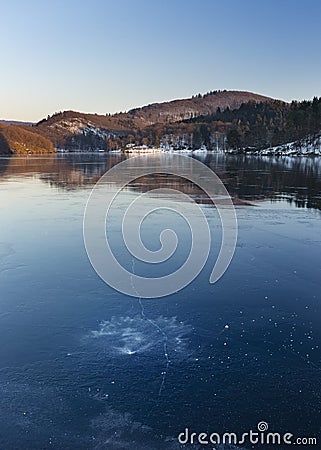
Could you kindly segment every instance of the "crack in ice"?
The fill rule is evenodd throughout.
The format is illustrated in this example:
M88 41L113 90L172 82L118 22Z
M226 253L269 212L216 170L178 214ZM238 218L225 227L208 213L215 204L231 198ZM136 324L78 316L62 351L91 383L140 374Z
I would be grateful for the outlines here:
M161 376L162 374L162 379L158 394L158 396L161 396L163 390L165 385L166 377L169 367L170 363L171 363L168 352L168 336L164 330L155 322L146 315L144 306L141 297L137 291L133 281L133 277L131 277L131 285L137 296L141 311L141 317L148 322L158 330L158 332L162 334L164 340L163 345L164 356L166 363L165 370L162 371ZM135 261L136 260L132 259L132 274L135 274Z

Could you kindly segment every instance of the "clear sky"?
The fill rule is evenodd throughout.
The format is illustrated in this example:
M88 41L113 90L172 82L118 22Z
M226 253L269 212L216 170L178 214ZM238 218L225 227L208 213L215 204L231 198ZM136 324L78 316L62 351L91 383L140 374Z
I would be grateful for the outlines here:
M182 98L216 89L247 90L286 100L309 98L321 95L321 2L317 0L108 0L1 0L0 16L1 67L0 72L0 118L36 121L56 111L69 109L101 113L122 111L153 102Z

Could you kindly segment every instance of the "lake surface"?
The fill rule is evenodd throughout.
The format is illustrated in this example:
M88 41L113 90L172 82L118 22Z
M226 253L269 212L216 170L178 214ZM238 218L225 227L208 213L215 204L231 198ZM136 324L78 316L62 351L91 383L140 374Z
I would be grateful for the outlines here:
M285 158L208 155L202 160L221 177L235 202L239 229L236 252L229 269L218 283L211 285L208 281L213 262L209 260L200 275L182 291L161 299L141 299L128 297L113 290L98 277L87 257L83 242L82 227L84 209L93 184L111 167L126 157L122 155L63 154L54 156L21 158L0 158L0 396L0 449L144 449L213 448L213 446L178 446L177 437L187 426L192 432L246 432L264 420L272 432L291 432L296 437L320 437L321 397L321 160L316 158ZM158 175L137 180L125 194L130 199L156 187L181 188L201 205L213 231L220 228L212 206L196 187L169 176ZM167 228L170 217L161 214L145 222L146 242L152 246L161 229ZM187 230L173 217L174 224L188 244ZM110 228L118 247L118 217ZM184 245L179 248L178 259L185 257ZM289 447L256 445L265 449ZM146 165L154 157L146 155Z

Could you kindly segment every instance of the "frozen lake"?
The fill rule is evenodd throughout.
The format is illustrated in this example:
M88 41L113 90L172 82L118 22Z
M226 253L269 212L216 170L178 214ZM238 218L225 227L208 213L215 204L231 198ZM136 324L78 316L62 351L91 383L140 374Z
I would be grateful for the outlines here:
M139 450L178 449L177 436L187 427L196 432L245 432L256 427L260 421L268 422L270 431L290 432L297 436L320 436L321 350L321 160L316 158L285 158L208 155L199 157L220 176L235 201L239 230L236 252L229 269L217 284L208 284L211 262L191 284L176 294L160 299L141 300L120 294L105 284L94 271L87 257L83 242L82 227L84 208L93 185L105 171L125 157L121 155L66 154L46 157L0 158L0 343L0 449L128 449ZM194 185L182 183L172 177L159 175L134 182L126 194L129 198L157 187L181 188L201 205L214 230L219 226L206 199ZM159 230L166 228L171 217L160 214L146 222L146 240L151 246ZM184 239L188 231L173 217L174 224ZM116 235L118 220L116 216L110 232ZM177 256L183 258L186 250L181 245ZM147 165L152 156L145 155Z

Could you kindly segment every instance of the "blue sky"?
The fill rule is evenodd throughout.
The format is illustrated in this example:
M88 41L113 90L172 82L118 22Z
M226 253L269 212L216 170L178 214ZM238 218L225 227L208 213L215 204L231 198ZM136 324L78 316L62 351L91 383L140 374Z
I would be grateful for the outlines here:
M247 90L286 100L309 98L321 95L321 36L320 32L321 4L318 0L293 1L216 0L93 0L89 1L75 0L8 0L1 1L1 23L0 118L35 121L58 110L73 109L86 112L111 113L154 102L186 97L216 89Z

